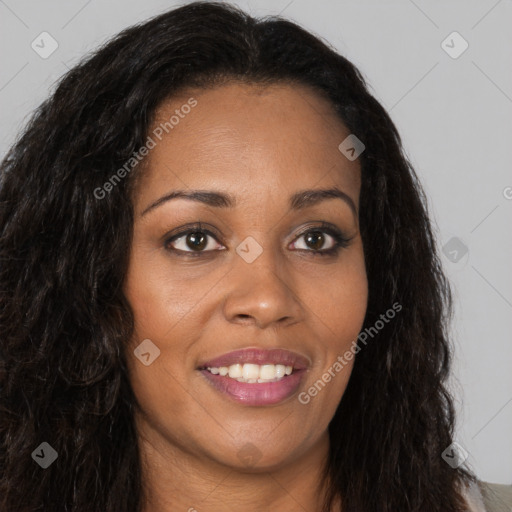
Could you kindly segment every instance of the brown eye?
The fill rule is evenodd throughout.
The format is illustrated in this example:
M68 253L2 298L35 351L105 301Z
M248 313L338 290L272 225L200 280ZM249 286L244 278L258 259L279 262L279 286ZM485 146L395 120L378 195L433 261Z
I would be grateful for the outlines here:
M344 236L343 233L334 228L325 226L320 229L310 229L302 233L293 244L293 248L301 251L310 252L314 255L336 255L341 248L348 246L351 239ZM302 247L298 241L303 239ZM328 247L323 247L327 243Z
M165 246L168 250L180 252L197 253L208 252L222 246L217 243L217 245L211 241L216 240L213 234L207 231L199 230L189 230L189 231L181 233L169 239L165 242Z
M185 237L185 241L186 245L194 250L200 250L204 249L207 245L207 235L200 232L195 232L194 233L190 233Z
M297 247L297 242L294 243L296 249L305 250L310 249L314 251L330 250L336 246L336 239L331 235L327 234L327 237L324 232L317 230L309 231L299 237L297 240L304 239L306 247ZM325 248L324 244L330 240L330 247Z
M308 246L314 250L321 250L323 245L325 242L325 238L322 233L323 232L316 231L312 231L314 232L309 232L305 237L305 241Z

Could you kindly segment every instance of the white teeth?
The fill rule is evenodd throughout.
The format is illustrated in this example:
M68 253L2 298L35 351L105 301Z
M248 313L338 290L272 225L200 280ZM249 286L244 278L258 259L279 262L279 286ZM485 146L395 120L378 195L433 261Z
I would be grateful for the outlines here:
M285 366L283 365L276 365L275 367L276 373L276 377L284 377L285 373Z
M292 375L293 367L279 364L275 365L271 364L260 365L249 363L244 364L234 364L228 367L207 367L208 371L215 375L228 376L240 382L253 383L259 383L274 382L280 380L285 376Z
M272 379L276 377L276 374L275 365L269 364L267 365L262 365L259 372L259 378L262 379L268 380Z
M229 367L229 377L232 378L239 378L243 376L243 370L242 365L238 364L234 364Z
M253 364L244 364L243 367L243 378L247 380L251 379L258 379L260 373L260 369L259 365Z
M257 383L258 381L258 379L246 379L242 377L235 379L239 382L252 383Z

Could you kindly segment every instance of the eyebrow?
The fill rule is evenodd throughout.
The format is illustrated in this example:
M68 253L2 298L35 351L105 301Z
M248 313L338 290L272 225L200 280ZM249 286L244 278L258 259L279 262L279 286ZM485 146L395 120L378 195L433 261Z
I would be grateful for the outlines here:
M141 214L141 217L165 203L174 199L180 198L203 203L211 207L224 208L232 208L236 206L237 202L234 196L229 194L217 191L199 190L177 190L163 196L145 208ZM358 215L355 204L351 197L337 187L333 187L326 189L309 189L296 192L290 198L289 203L291 210L299 210L311 207L325 200L336 198L341 200L348 205L357 219Z

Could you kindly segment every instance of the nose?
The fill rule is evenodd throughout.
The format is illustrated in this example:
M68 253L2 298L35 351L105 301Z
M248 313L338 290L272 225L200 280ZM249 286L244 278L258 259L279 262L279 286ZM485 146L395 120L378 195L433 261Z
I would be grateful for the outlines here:
M301 321L304 316L304 309L295 289L292 274L285 271L283 265L278 265L274 254L269 250L265 250L253 263L248 263L237 256L234 267L227 277L229 284L229 291L224 304L224 314L228 322L242 324L253 324L262 329L271 326L275 327L289 325Z

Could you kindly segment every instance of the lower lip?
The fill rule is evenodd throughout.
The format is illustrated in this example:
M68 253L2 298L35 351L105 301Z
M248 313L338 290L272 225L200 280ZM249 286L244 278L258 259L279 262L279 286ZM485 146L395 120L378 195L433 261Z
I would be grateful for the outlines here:
M255 406L262 406L276 404L292 396L297 390L304 374L304 370L298 370L276 382L262 383L247 383L241 382L226 376L215 375L206 370L200 371L213 386L217 390L238 402L246 405Z

